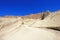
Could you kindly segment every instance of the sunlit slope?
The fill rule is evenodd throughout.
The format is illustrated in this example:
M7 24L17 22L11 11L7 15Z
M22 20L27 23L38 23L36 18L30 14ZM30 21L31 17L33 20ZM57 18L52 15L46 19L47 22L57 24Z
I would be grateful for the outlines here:
M43 20L40 22L40 26L43 27L60 27L60 11L56 11L58 12L54 12L52 13Z
M60 40L60 32L57 31L54 31L55 30L43 29L43 28L33 28L33 27L29 27L25 25L25 26L18 26L19 28L16 29L11 31L11 32L4 33L6 34L0 37L2 40ZM17 27L17 26L16 26ZM11 29L10 30L11 30Z
M19 18L4 18L0 19L1 22L0 23L1 27L0 25L0 35L2 35L15 29L19 27L22 23L21 19L22 21L22 19L18 17Z
M29 15L29 16L23 16L22 18L21 16L4 16L4 17L0 17L0 40L60 40L60 31L57 30L53 30L56 29L56 28L60 30L60 11L57 11L57 12L51 12L51 13L49 13L49 15L46 14L39 14L39 15L33 14L33 15ZM51 28L54 28L54 29L51 29ZM42 18L43 18L43 19ZM57 28L58 27L58 28Z

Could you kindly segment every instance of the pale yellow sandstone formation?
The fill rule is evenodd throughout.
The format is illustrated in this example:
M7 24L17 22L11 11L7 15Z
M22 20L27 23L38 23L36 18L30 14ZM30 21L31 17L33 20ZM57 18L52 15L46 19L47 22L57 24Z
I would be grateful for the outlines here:
M56 11L58 12L53 12L43 20L41 21L40 22L40 26L43 27L60 27L60 11Z
M57 31L60 30L60 11L56 11L58 12L44 12L40 14L38 13L39 14L34 14L22 17L23 16L8 16L0 17L0 40L60 40L60 31ZM58 29L58 30L54 30L54 29ZM45 14L44 15L44 13L45 13Z
M8 33L7 33L1 37L1 39L6 40L60 40L60 32L52 30L46 29L40 28L42 29L37 28L29 27L25 25L26 26L22 26Z

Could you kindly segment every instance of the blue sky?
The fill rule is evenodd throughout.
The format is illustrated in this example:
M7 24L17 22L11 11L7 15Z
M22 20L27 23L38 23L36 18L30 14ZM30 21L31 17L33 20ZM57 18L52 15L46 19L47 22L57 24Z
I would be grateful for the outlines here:
M25 15L33 13L34 15L34 13L45 12L47 10L53 11L60 10L60 0L0 0L0 16L11 15L17 16L21 15Z

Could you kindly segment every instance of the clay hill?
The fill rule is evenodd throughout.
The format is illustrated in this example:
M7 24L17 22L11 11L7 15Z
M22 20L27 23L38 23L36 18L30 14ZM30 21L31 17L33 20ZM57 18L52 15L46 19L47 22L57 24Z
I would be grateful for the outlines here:
M45 12L38 13L36 14L32 14L24 16L6 16L0 17L0 40L60 40L60 11L52 12L47 11Z

